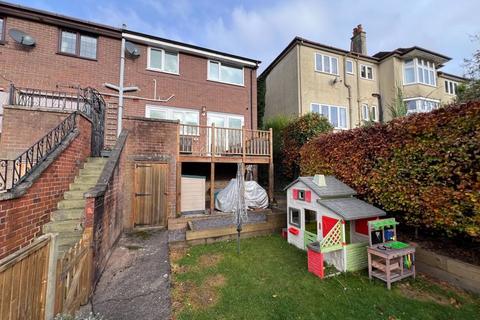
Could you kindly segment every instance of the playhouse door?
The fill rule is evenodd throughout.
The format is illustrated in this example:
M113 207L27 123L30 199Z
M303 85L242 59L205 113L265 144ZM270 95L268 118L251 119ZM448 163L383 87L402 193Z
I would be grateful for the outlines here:
M339 220L326 216L322 216L322 233L323 237L325 237L335 225L338 221Z

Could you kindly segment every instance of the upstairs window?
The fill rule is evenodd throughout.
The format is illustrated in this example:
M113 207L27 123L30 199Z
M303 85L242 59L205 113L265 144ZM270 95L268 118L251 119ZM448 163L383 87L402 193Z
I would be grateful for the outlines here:
M5 18L0 16L0 42L3 42L5 39Z
M179 74L179 56L177 52L172 52L161 49L149 47L148 52L148 61L147 68L148 70L164 72L175 74Z
M320 114L329 120L329 121L335 129L347 129L347 107L329 105L313 103L311 105L311 111Z
M457 83L449 80L445 80L445 91L447 94L456 95L457 91Z
M244 71L242 67L233 66L224 64L218 61L213 61L209 60L208 63L208 80L216 81L221 82L244 86Z
M78 33L80 32L68 31L62 30L60 34L60 46L59 51L64 54L90 59L97 59L97 37L92 36Z
M349 60L346 60L346 64L345 69L346 67L346 73L351 74L355 73L354 72L353 69L354 71L353 65L353 61Z
M338 75L338 59L335 57L330 56L321 54L316 52L315 57L315 71L322 72L335 75Z
M361 78L371 80L373 80L373 68L370 66L364 65L360 65L360 74Z
M434 86L436 86L436 71L434 63L426 60L414 58L415 59L404 60L404 84L410 84L419 83Z

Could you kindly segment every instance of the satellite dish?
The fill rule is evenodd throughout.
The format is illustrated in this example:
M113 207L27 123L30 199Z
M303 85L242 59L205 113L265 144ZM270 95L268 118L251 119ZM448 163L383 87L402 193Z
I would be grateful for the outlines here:
M125 41L125 49L128 53L130 55L134 58L136 58L140 56L140 51L135 44L132 43L127 41L126 43Z
M20 30L16 29L9 29L9 34L14 41L22 45L29 46L34 46L36 42L34 38L26 33Z

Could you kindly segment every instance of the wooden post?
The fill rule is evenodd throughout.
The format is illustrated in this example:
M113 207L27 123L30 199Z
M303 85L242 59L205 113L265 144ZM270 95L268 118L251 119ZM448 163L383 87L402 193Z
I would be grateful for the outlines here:
M182 167L182 163L178 161L178 157L177 159L176 168L176 213L177 217L181 215L181 185Z
M215 145L216 147L215 134L215 125L216 124L212 123L211 130L211 144L210 148L211 160L213 163L216 151Z
M215 181L215 162L211 162L211 166L210 185L210 214L213 214L214 210L214 199Z
M52 319L55 315L55 290L57 277L56 266L57 268L58 247L56 239L57 234L49 234L50 236L49 252L48 263L47 286L46 292L45 311L45 319Z
M245 126L242 126L242 160L244 164L246 161L246 133Z
M269 183L268 192L270 203L274 202L274 172L273 151L273 132L272 128L269 128L269 158L270 156L269 165Z

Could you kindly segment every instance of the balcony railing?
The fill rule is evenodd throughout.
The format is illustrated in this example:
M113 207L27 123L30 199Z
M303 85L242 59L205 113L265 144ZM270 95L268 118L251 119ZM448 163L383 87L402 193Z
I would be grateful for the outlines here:
M210 126L196 125L180 124L179 131L180 136L179 143L179 151L181 155L187 155L204 157L235 156L252 156L271 157L271 131L229 128Z

